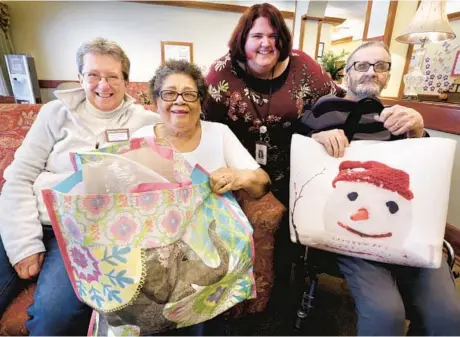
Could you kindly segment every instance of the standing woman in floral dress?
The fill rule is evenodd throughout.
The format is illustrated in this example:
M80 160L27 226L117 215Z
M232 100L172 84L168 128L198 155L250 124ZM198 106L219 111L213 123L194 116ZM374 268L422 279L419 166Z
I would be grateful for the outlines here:
M333 82L328 74L309 56L301 51L292 49L292 36L279 10L271 4L265 3L252 6L243 14L233 32L229 42L229 52L213 63L207 76L209 86L210 98L205 108L205 119L226 123L271 178L273 193L285 206L289 207L289 177L291 136L296 132L300 132L300 119L305 108L312 105L319 98L326 95L344 96L345 92ZM289 220L287 215L282 223L275 242L275 267L276 285L282 289L288 285L294 249L289 240Z

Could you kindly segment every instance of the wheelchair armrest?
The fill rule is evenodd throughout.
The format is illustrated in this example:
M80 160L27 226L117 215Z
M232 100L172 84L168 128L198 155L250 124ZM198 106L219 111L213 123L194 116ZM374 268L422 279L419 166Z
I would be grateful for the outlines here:
M454 269L453 268L455 264L455 252L451 244L445 239L444 239L443 243L443 247L446 249L447 253L447 262L450 269Z

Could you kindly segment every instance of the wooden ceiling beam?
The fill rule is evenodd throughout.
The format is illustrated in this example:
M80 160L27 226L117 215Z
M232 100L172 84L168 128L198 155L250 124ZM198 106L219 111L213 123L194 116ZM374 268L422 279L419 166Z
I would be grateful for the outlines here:
M311 20L322 21L323 23L327 23L332 25L335 26L341 24L347 20L343 18L331 17L318 17L306 15L302 15L302 20Z

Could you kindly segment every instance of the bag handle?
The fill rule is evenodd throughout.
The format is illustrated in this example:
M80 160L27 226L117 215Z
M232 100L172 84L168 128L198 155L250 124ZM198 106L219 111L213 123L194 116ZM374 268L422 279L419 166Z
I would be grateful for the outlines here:
M344 124L334 126L333 128L339 128L344 130L345 133L350 143L357 130L359 122L362 116L366 114L380 114L384 107L380 101L376 98L368 97L362 99L356 102L348 99L332 96L334 97L325 97L318 100L311 109L313 115L316 119L332 111L336 111L348 113L347 119L345 120ZM315 132L330 130L331 126L323 129L317 130Z
M159 154L164 158L170 160L174 160L174 152L178 152L174 147L170 141L164 138L152 137L151 135L150 137L134 138L130 139L130 150L134 150L142 148L144 144L148 144L150 148Z
M343 126L344 132L350 143L352 141L353 137L357 130L359 122L362 116L366 114L380 114L384 107L380 101L374 98L367 97L362 99L355 103L352 110L349 114Z

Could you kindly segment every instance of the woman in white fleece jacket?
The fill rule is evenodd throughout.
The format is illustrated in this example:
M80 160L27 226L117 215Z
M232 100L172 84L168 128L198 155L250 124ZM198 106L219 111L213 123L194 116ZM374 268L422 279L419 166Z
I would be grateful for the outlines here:
M86 335L91 310L77 299L66 272L40 191L54 186L73 172L69 152L88 150L104 145L115 135L117 139L127 138L140 127L157 122L159 118L157 114L145 110L142 106L135 104L133 98L124 93L129 77L130 62L123 50L114 42L99 38L82 45L77 52L77 63L81 88L56 92L57 100L45 104L17 152L14 160L4 174L5 182L0 199L0 317L11 300L22 289L20 279L31 279L39 276L33 304L28 310L30 317L26 325L31 335Z

